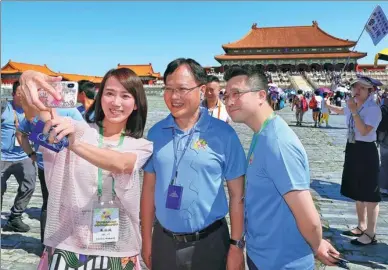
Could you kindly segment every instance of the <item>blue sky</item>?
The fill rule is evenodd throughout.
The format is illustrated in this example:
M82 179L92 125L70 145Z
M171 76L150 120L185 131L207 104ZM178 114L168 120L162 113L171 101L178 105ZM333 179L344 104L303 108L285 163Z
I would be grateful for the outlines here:
M47 2L1 2L1 65L7 64L8 60L38 64L46 64L55 71L102 76L108 70L118 64L135 64L152 63L155 71L163 73L167 64L176 57L190 57L196 59L201 65L219 65L213 56L224 53L220 45L241 39L250 29L252 23L256 22L259 27L310 25L315 19L321 28L330 34L345 39L356 40L369 16L378 3L388 16L388 2L221 2L70 2ZM372 63L374 55L379 51L388 46L388 35L376 47L365 31L355 50L368 53L367 57L358 62L363 63Z

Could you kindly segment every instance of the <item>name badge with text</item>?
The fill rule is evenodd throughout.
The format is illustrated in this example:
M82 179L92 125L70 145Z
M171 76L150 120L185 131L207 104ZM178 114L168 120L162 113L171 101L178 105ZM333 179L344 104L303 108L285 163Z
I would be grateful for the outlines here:
M92 225L93 237L93 243L102 243L117 242L119 237L119 208L94 208L93 211L93 221Z
M182 195L183 193L183 186L169 185L167 195L166 204L166 208L175 210L179 210L181 206Z

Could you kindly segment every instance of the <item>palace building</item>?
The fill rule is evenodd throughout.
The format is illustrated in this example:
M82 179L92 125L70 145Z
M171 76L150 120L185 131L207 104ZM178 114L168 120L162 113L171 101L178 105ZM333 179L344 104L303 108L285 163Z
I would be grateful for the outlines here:
M215 58L222 66L224 70L235 65L243 66L248 65L261 70L274 72L275 71L282 71L341 70L349 58L348 64L344 70L350 71L355 70L357 64L357 60L366 56L368 54L355 51L351 52L350 48L355 46L356 42L335 37L327 33L321 29L316 21L313 21L312 25L308 26L272 27L258 27L256 23L253 24L249 32L239 40L227 44L221 45L226 54L214 56Z
M73 81L88 80L94 83L99 90L103 77L99 76L94 76L75 74L68 73L56 72L49 68L46 64L42 65L33 64L17 62L10 60L1 69L1 95L10 100L12 91L12 84L19 79L20 75L25 71L32 70L40 72L50 76L62 76L64 81ZM129 68L135 72L142 80L143 84L148 85L152 85L156 82L160 82L163 78L159 72L154 72L153 68L151 63L144 65L122 65L118 64L117 68L124 67Z
M162 79L160 72L154 72L153 68L151 63L147 64L129 65L123 65L119 63L117 67L118 68L122 68L122 67L131 69L133 71L140 77L143 83L143 84L152 85L157 81Z
M1 76L2 84L11 84L19 79L20 75L25 71L32 70L40 72L50 76L62 76L63 80L67 81L71 81L88 80L98 85L102 82L102 77L76 74L72 74L66 73L56 72L50 69L46 64L42 65L31 64L25 63L15 62L9 59L9 62L1 68Z

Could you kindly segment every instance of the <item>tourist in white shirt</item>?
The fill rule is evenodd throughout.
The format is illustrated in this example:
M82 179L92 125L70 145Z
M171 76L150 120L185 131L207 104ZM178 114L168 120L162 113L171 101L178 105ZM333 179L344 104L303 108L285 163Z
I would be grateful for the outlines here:
M208 109L209 113L211 116L228 123L231 121L229 116L223 103L219 98L220 90L221 92L221 87L219 79L215 76L211 75L209 75L207 79L206 89L204 94L205 98L201 104L201 106L207 109Z
M320 122L320 116L322 108L322 102L323 98L320 96L320 92L321 91L317 90L314 92L314 96L312 97L313 101L315 99L316 104L315 108L311 109L313 110L313 113L314 127L317 127L318 124L320 126L319 120Z
M329 124L329 117L330 113L328 107L327 108L326 103L329 99L330 102L327 91L324 93L323 94L323 102L321 102L322 107L321 109L321 113L320 126L325 120L326 126L326 127L330 127Z
M364 77L354 80L351 85L353 97L348 98L346 109L330 105L328 100L326 104L329 109L340 114L345 114L348 128L348 139L345 151L345 158L341 188L341 194L356 201L356 207L358 218L358 226L342 234L357 237L350 242L355 245L367 245L376 243L376 227L379 210L379 203L381 200L378 184L379 170L379 158L376 143L376 130L382 118L381 110L375 102L372 95L373 83L369 78Z

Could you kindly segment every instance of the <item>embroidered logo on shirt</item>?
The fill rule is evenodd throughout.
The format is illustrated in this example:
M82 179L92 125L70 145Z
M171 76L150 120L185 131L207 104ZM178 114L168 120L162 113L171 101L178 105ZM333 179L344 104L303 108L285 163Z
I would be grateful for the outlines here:
M254 154L252 153L249 159L249 162L248 162L250 166L253 162L254 156Z
M193 148L198 150L201 149L205 149L207 145L207 142L203 139L198 139L195 143L194 141Z

